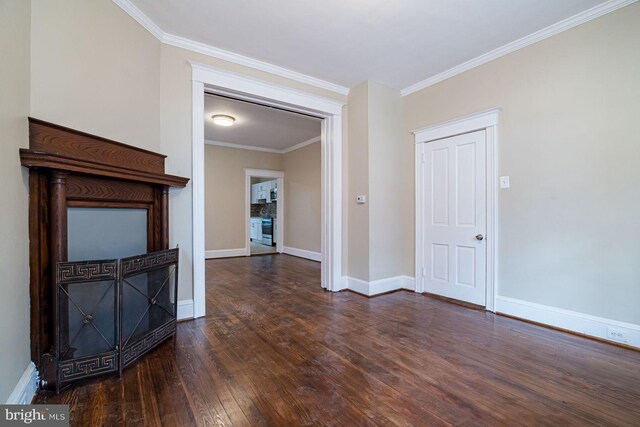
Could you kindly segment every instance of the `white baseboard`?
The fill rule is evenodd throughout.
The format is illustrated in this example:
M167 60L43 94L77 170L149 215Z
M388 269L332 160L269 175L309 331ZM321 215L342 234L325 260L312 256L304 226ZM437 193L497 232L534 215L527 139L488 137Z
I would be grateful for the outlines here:
M246 256L247 254L246 248L240 248L236 249L212 250L205 250L205 259L221 258Z
M291 255L298 257L309 259L314 261L321 262L322 257L321 253L306 250L283 246L283 253Z
M31 402L36 393L38 386L38 372L33 362L29 362L28 365L5 404L11 404L26 405L31 404Z
M194 319L194 303L192 299L190 300L182 300L178 301L177 306L177 320L190 319Z
M498 295L496 299L496 312L552 326L595 337L636 347L640 347L640 325L631 324L572 311L534 303Z
M346 288L358 293L368 296L372 296L403 289L414 291L415 289L415 279L408 276L399 276L367 282L362 280L346 276L343 278Z
M406 276L400 276L402 282L402 286L401 289L409 290L415 292L416 288L416 282L414 277Z

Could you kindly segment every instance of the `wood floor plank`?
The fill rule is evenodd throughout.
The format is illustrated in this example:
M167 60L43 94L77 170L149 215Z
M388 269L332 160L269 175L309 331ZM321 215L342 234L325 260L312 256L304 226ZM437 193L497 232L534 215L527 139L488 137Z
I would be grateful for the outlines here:
M177 336L125 370L123 378L107 377L83 381L56 395L42 392L36 398L37 403L70 403L72 425L219 426L385 426L484 425L586 426L640 426L640 352L618 347L404 291L368 299L351 292L332 293L321 290L319 263L284 255L208 260L207 264L207 318L178 323Z

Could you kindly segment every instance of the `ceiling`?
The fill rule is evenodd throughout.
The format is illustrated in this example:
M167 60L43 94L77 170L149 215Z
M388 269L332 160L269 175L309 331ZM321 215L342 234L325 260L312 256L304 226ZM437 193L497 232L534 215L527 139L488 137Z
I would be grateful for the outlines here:
M205 140L222 145L253 147L267 151L284 152L297 145L319 139L321 132L321 120L316 118L242 101L206 94L205 99ZM221 114L230 115L236 118L234 125L229 127L223 127L215 125L210 117L215 114Z
M129 0L165 33L184 38L265 62L348 88L367 80L373 80L400 90L443 72L605 2L601 0L332 0L315 1L283 0L274 1L254 0L221 1L191 0L185 2L170 0Z

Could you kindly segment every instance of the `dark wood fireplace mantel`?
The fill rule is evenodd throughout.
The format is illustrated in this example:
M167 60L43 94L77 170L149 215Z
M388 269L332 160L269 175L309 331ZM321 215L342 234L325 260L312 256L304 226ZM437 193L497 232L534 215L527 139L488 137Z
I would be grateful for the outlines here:
M31 168L44 168L102 177L113 178L142 183L170 186L185 187L189 179L164 173L164 166L165 155L149 151L39 120L29 117L30 135L30 142L29 149L21 149L20 154L22 165Z
M71 207L98 208L124 208L147 209L147 252L169 249L168 192L170 187L184 187L190 179L165 173L164 155L29 117L30 148L20 150L21 164L29 169L29 217L31 336L31 355L48 387L53 387L55 380L55 362L52 358L54 341L55 295L54 271L57 263L68 261L67 210Z

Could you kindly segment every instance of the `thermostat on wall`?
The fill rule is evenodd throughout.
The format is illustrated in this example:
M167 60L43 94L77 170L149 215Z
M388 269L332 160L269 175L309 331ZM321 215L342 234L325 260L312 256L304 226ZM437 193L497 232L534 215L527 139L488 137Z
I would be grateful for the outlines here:
M366 200L366 196L364 195L358 195L356 198L357 205L358 204L365 204Z

